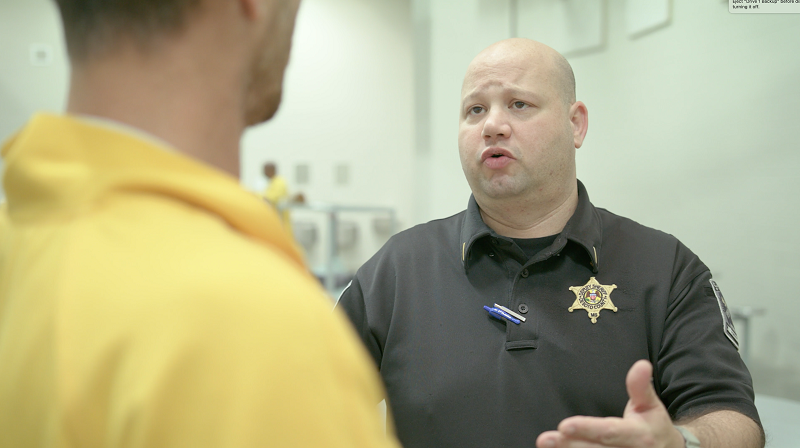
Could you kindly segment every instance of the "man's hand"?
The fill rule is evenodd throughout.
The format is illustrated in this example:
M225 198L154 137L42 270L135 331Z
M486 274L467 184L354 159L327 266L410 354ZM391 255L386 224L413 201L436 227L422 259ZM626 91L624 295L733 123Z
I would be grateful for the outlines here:
M631 367L626 378L626 386L629 398L622 418L614 417L603 418L578 416L567 418L560 423L557 431L549 431L541 434L537 439L536 448L597 448L604 447L671 448L684 448L684 439L674 427L669 414L657 395L651 383L652 373L652 366L648 361L640 360Z

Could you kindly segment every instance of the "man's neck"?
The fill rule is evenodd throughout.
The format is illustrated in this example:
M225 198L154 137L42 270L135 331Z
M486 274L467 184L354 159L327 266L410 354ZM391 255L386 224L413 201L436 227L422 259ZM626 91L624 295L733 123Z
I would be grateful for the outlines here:
M480 210L483 221L492 229L500 235L512 238L538 238L553 235L562 231L573 214L578 204L578 198L577 183L573 183L574 187L558 197L544 201L533 198L518 198L501 201L479 201Z
M205 74L194 57L172 58L168 49L158 56L146 57L131 49L123 50L103 60L79 64L73 67L67 111L71 113L106 118L137 128L166 142L180 152L239 177L239 142L244 126L243 107L237 93L225 88L232 77L211 70Z

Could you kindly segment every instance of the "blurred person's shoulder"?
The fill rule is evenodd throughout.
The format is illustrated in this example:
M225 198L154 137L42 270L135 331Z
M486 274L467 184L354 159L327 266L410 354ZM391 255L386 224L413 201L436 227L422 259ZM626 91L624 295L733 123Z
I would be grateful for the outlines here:
M134 289L152 290L154 300L192 300L195 308L204 304L210 306L242 306L262 304L277 306L290 303L297 307L326 305L327 299L316 282L296 255L284 249L293 245L284 232L265 233L266 238L258 238L240 231L220 216L208 210L179 201L167 196L149 195L134 195L107 206L102 212L78 225L84 228L75 231L84 234L77 238L86 251L97 251L96 254L81 257L90 265L103 258L103 253L121 255L125 261L126 267L117 277L131 277L130 272L138 272L142 279L161 288L153 288L139 283ZM115 278L114 272L108 272L109 278ZM95 265L86 272L101 268Z
M238 413L247 410L253 423L250 436L236 436L237 443L247 444L276 437L290 437L302 446L344 446L356 439L388 442L381 433L375 407L384 393L365 351L341 313L332 311L332 302L301 262L281 248L282 231L270 236L273 240L258 239L238 230L216 214L161 196L134 195L106 208L100 215L86 221L78 232L94 235L95 241L79 237L85 250L79 261L81 275L91 278L79 308L95 310L91 313L81 313L85 320L68 323L77 335L80 326L98 326L91 316L102 314L104 331L86 335L106 345L122 339L130 343L124 355L128 369L121 372L121 382L154 398L164 384L144 384L136 378L156 371L162 383L183 384L187 391L170 393L171 406L202 419L223 412ZM311 417L319 416L338 423L320 425ZM91 364L101 357L101 350L85 359ZM133 402L139 398L125 396L121 402ZM159 406L152 407L154 413L164 412ZM117 260L112 254L126 254Z

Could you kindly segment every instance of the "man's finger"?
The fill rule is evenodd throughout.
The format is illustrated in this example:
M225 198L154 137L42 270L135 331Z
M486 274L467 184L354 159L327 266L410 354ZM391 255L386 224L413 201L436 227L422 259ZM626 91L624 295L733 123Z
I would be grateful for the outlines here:
M659 406L661 406L661 402L654 389L652 382L652 366L649 361L643 360L639 360L632 366L627 375L626 380L626 386L629 397L628 409L637 413L641 413Z
M536 444L536 448L557 448L562 438L558 431L549 431L542 433L537 437Z
M578 440L569 439L565 437L557 431L550 431L540 434L536 441L536 448L605 448L601 446L590 442Z
M608 448L610 447L593 442L569 438L557 431L550 431L540 434L536 441L536 448Z
M605 446L631 447L636 446L641 442L644 428L637 424L617 417L591 417L577 416L565 419L558 425L558 432L568 439L585 441Z

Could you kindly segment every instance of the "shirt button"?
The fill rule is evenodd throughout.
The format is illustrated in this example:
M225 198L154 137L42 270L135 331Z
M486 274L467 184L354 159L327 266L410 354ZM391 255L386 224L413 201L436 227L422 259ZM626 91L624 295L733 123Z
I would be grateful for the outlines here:
M528 311L528 307L527 305L523 303L518 306L518 309L519 313L524 314L526 314Z
M521 276L524 278L527 278L529 275L529 273L527 269L525 269L521 272Z

